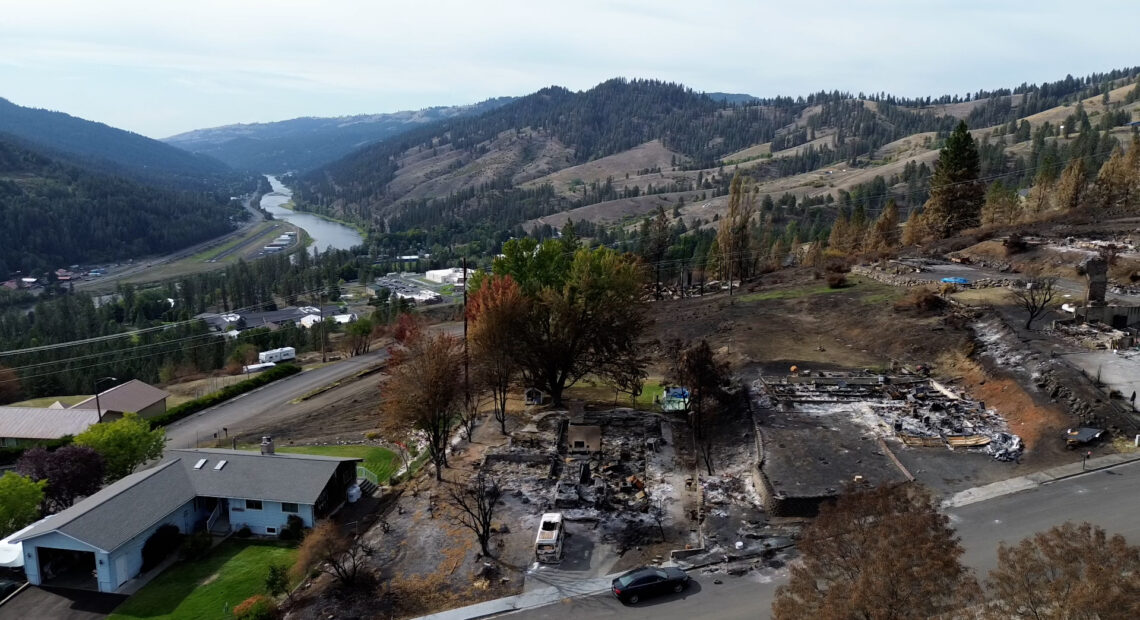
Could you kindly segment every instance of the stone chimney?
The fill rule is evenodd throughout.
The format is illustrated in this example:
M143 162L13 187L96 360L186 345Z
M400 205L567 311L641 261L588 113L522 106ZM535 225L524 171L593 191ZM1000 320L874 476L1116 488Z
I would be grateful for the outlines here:
M1107 261L1098 255L1084 260L1081 265L1088 280L1085 303L1088 306L1104 306L1107 286Z
M262 455L271 455L275 454L275 449L273 440L271 436L264 436L261 438L260 449Z

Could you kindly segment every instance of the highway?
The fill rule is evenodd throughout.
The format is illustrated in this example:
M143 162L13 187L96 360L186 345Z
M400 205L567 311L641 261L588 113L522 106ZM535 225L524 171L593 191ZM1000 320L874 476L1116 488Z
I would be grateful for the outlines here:
M198 441L213 441L215 432L220 439L226 436L224 429L228 429L228 436L239 434L245 429L288 417L294 413L291 401L321 387L353 375L386 359L388 354L385 348L285 378L174 423L166 428L167 448L193 448Z
M965 551L963 562L974 570L980 582L996 564L996 547L1002 541L1012 543L1066 521L1086 521L1102 527L1110 534L1123 534L1135 545L1140 539L1140 520L1135 517L1140 508L1140 463L1133 463L1052 483L1030 490L952 509L948 513L962 540ZM567 600L548 606L511 614L511 618L539 618L552 620L613 617L661 620L720 620L769 618L771 604L776 588L787 579L787 570L770 570L738 577L692 573L696 583L689 592L648 601L632 607L623 606L609 593ZM724 584L713 584L716 578L722 579Z

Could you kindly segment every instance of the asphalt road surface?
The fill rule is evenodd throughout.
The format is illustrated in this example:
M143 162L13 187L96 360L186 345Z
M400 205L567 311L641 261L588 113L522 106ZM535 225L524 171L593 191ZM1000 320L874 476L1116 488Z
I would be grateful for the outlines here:
M385 349L364 354L285 378L174 423L166 428L167 444L168 448L192 448L200 442L205 445L207 441L213 442L215 432L219 438L232 437L252 427L288 417L294 413L291 401L321 387L353 375L386 359L388 354Z
M1140 463L1133 463L1045 485L1032 490L1000 497L951 510L949 514L962 539L966 551L962 561L974 570L980 581L996 564L996 548L1001 541L1012 543L1066 521L1087 521L1103 528L1110 534L1123 534L1133 545L1140 541L1140 520L1135 517L1140 508ZM662 620L717 620L769 618L775 589L788 578L784 569L736 577L693 573L694 587L684 593L643 602L635 606L624 606L608 593L570 600L511 615L518 618L565 619L620 617ZM713 584L716 578L722 579L724 584Z

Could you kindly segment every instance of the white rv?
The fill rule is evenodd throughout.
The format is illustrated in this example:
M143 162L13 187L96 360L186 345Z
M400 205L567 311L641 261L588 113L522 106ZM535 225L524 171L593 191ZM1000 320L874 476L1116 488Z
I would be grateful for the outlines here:
M535 553L537 561L544 563L557 563L561 561L565 534L562 513L544 513L541 518L535 545Z
M259 353L259 363L280 362L296 359L295 349L291 346L266 351Z

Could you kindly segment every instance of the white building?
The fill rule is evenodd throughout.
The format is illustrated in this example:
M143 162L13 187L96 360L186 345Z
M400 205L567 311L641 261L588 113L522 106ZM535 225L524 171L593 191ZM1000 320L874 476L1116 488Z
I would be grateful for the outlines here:
M425 279L442 284L446 284L461 285L465 284L466 278L471 276L475 270L468 269L465 274L463 268L448 268L450 269L430 270L425 273Z

